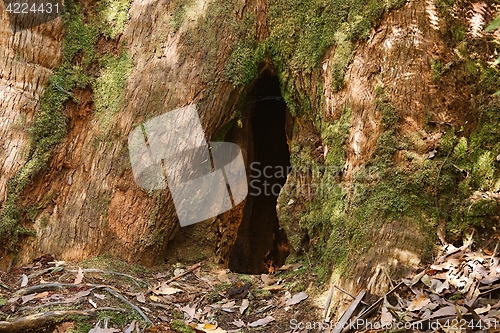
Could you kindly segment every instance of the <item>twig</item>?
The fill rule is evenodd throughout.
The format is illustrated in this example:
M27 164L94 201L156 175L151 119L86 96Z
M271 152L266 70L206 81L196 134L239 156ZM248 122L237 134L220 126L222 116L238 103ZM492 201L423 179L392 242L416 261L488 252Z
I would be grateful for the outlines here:
M51 267L32 273L27 276L29 280L33 279L37 277L45 274L49 272L53 272L55 269L57 273L58 272L63 270L64 268L61 266L58 267ZM20 278L16 283L16 285L20 285L22 281L22 278ZM57 270L60 267L62 268L59 270Z
M488 290L484 291L478 294L480 295L477 296L481 297L485 295L489 294L500 289L500 286L499 286L492 288Z
M382 269L388 280L391 287L392 288L394 288L394 285L390 276L386 268L384 267L382 267Z
M64 288L68 287L69 288L79 288L85 285L80 284L60 283L44 283L46 284L41 284L33 286L26 288L20 289L13 294L14 297L19 296L46 291L51 290L55 290Z
M366 290L361 290L354 301L352 302L348 308L341 317L339 321L336 323L332 332L333 333L340 333L346 325L348 321L351 317L352 315L359 305L366 292Z
M491 263L493 263L493 258L496 258L494 257L498 254L497 253L499 246L500 242L498 240L497 242L492 255L491 254L491 259L492 259Z
M148 324L153 325L153 322L145 315L143 311L134 304L132 303L122 295L118 292L108 287L105 287L104 290L121 300L127 304L141 315Z
M358 315L360 316L356 317L360 319L366 318L369 314L370 315L373 310L388 296L389 296L394 292L402 285L403 285L403 282L400 282L392 289L388 292L382 297L380 298L368 308Z
M329 295L326 301L324 313L323 318L323 320L326 320L330 306L333 295L334 287L336 286L332 285L330 289Z
M201 261L200 263L198 263L185 270L185 271L173 277L165 282L165 284L168 284L178 279L200 267L201 267L202 263Z
M353 299L356 299L356 297L342 288L338 286L334 285L335 288L349 296ZM361 305L362 304L366 306L370 306L371 305L363 301L361 301Z
M92 268L88 268L90 269L82 269L83 273L98 273L116 275L123 276L129 278L140 288L142 288L141 287L138 282L142 283L147 286L150 287L149 283L145 281L127 274L119 272L113 271L104 270ZM68 270L68 272L74 273L78 273L78 270Z

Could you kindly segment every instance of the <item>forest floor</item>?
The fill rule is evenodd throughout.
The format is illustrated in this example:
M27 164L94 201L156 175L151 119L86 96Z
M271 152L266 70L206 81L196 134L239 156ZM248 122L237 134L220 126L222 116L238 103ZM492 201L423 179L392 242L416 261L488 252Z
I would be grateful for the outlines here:
M372 303L366 303L365 289L354 296L336 286L324 284L323 289L309 266L300 262L284 265L273 274L251 275L233 273L210 263L201 262L190 266L179 264L162 266L150 270L107 257L97 257L76 264L61 262L48 255L39 258L32 263L12 270L2 275L0 285L0 332L94 333L173 332L183 333L198 332L220 333L256 331L278 333L329 332L440 332L445 333L500 332L500 242L493 243L494 248L474 248L471 239L458 248L449 244L440 248L432 263L406 279L391 282L392 289ZM333 320L322 321L326 316L324 309L329 307L333 289L341 290L347 297L346 309L332 316Z

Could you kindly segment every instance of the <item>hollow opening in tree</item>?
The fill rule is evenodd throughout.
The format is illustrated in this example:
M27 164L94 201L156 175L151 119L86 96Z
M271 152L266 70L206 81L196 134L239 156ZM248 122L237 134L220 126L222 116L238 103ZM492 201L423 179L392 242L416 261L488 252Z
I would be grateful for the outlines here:
M289 253L288 242L285 231L280 227L276 210L277 198L285 183L287 175L290 170L290 157L285 130L286 124L290 122L291 118L281 94L278 78L269 72L265 72L257 81L249 93L245 105L243 115L248 117L249 125L247 129L247 172L249 176L248 194L243 212L241 223L238 230L237 237L229 257L229 268L236 272L256 274L266 273L274 268L282 265Z

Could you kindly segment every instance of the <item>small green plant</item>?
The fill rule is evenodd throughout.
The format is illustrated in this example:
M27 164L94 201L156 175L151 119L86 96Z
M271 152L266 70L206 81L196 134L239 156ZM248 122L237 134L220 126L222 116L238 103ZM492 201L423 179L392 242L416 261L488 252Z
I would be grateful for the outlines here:
M175 332L182 333L194 333L194 332L191 327L187 326L182 319L175 319L171 321L171 327Z

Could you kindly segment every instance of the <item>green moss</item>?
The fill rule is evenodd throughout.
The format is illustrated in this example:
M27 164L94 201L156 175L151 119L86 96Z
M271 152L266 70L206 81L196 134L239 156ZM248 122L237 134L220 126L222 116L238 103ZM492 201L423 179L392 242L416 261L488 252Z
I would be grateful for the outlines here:
M135 320L140 323L145 324L144 320L136 311L131 308L126 306L130 310L126 313L122 312L112 311L99 311L97 316L99 320L103 320L107 317L109 320L110 327L117 326L121 328Z
M344 78L347 68L351 62L353 58L354 45L351 41L347 40L345 35L342 33L337 33L343 37L338 37L337 41L337 45L334 56L332 60L331 67L332 84L332 88L334 92L340 91L344 85Z
M175 332L184 333L194 333L194 332L190 327L185 324L183 320L177 319L171 321L171 327Z
M187 9L192 3L192 1L190 0L182 0L178 1L174 1L170 3L174 8L170 17L169 24L170 27L172 32L176 32L180 27L185 18Z
M450 28L450 30L455 40L455 41L460 42L466 39L466 28L464 25L460 24L455 24L457 25L452 25Z
M225 72L224 72L226 80L230 81L235 86L242 86L247 84L259 75L259 66L264 58L265 54L264 44L260 44L259 47L252 47L249 42L243 45L237 45L233 51L225 67Z
M98 13L98 23L100 32L105 36L109 38L115 38L125 30L126 23L129 19L128 12L130 8L132 0L100 0L97 7Z
M337 171L341 171L345 162L346 157L345 142L348 136L350 130L352 113L349 108L345 107L339 120L335 122L331 123L326 122L322 123L321 134L322 140L327 144L329 151L325 163L327 167Z
M273 294L268 290L256 288L253 288L249 296L249 299L251 300L258 299L256 300L271 299L273 296Z
M94 99L96 112L102 127L107 127L113 115L119 112L122 105L122 94L127 82L128 77L133 69L133 63L131 58L127 52L123 52L118 56L108 55L103 58L101 62L102 70L94 85Z
M87 333L95 327L91 324L88 317L86 316L80 316L74 315L76 316L71 316L67 319L74 321L75 325L75 326L70 329L68 333Z

